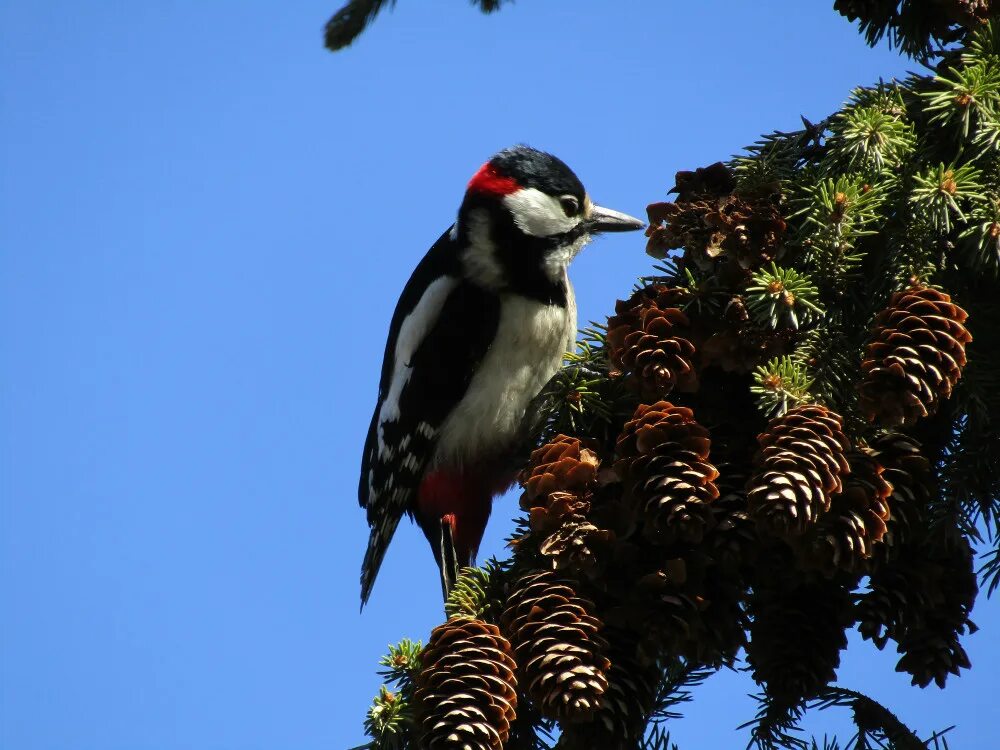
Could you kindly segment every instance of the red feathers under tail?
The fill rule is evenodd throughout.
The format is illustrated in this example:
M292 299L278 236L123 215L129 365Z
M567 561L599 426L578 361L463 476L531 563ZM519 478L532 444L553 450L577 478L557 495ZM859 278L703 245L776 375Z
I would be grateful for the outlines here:
M435 557L439 558L439 539L443 522L450 526L457 566L462 567L471 565L478 551L490 514L495 488L486 486L478 475L471 472L460 472L441 470L425 475L419 489L415 514L417 520L435 551Z

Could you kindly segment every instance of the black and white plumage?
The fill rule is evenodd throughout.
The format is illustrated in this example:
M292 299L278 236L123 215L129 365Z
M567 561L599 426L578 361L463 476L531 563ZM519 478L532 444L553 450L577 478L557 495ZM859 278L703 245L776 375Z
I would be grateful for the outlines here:
M593 205L576 175L561 160L523 145L502 151L481 167L470 181L455 224L434 245L416 267L399 300L389 330L376 405L362 459L359 499L367 511L371 534L362 569L362 604L366 601L393 533L404 513L411 514L427 536L441 571L446 594L459 567L470 564L479 546L493 499L513 482L514 469L509 465L526 407L559 368L564 352L572 347L576 330L576 305L566 268L594 233L640 229L640 220Z

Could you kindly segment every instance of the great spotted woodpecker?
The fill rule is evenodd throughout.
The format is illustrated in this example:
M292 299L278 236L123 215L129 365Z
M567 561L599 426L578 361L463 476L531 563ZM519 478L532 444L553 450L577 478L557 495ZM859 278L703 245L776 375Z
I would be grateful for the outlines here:
M392 318L382 366L378 397L363 455L358 496L372 529L361 573L362 607L367 600L389 543L403 514L411 514L427 537L439 567L445 597L455 581L459 567L471 564L481 542L494 497L508 489L516 477L511 461L527 406L560 367L563 353L572 347L576 331L576 304L566 268L595 233L642 229L640 220L593 204L576 175L557 157L525 146L516 146L497 153L470 180L456 221L421 259L403 291Z

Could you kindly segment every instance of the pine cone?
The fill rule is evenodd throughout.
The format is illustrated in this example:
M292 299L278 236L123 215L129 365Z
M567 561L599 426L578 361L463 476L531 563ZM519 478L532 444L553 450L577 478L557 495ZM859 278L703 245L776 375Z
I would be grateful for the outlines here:
M590 511L590 493L578 493L557 491L536 498L529 508L529 526L533 534L543 537L556 532L565 522L575 519L585 518Z
M422 738L421 746L429 749L462 747L471 750L501 750L509 735L510 725L515 717L517 701L515 665L509 644L495 625L474 619L454 618L434 629L422 656L422 669L418 676L414 696L417 726Z
M749 513L746 494L732 492L723 494L711 505L715 516L714 527L709 538L711 554L716 563L731 573L736 571L744 564L751 563L756 548L759 542L754 522Z
M717 260L732 259L738 267L746 270L753 269L780 256L787 225L779 210L780 194L775 191L757 195L733 194L717 197L708 195L698 200L656 203L647 206L649 222L646 234L648 238L646 252L653 257L664 258L670 249L685 248L685 259L705 270L713 270Z
M689 655L698 650L692 636L696 631L702 599L688 591L686 586L687 566L683 559L675 558L661 562L661 568L631 578L628 583L618 587L619 601L605 611L604 616L609 626L637 634L636 656L643 665L655 664L665 655L676 656ZM644 564L635 567L642 569Z
M951 302L949 295L926 286L916 285L893 295L887 308L876 317L862 365L863 380L860 386L860 406L867 418L888 425L912 425L919 419L935 412L940 401L949 398L966 362L965 347L972 337L963 324L967 317L964 310Z
M884 467L883 478L890 483L892 489L887 499L890 513L885 542L879 549L881 560L890 559L898 549L912 538L915 532L923 527L923 519L933 488L929 461L922 454L920 445L910 437L899 433L891 433L876 438L871 444L873 458Z
M580 439L559 434L547 444L534 451L528 465L519 478L524 488L520 506L529 512L529 529L540 539L539 550L543 556L551 558L556 569L568 569L576 574L591 575L597 568L597 551L613 538L613 534L596 526L588 520L594 491L597 486L598 457L594 451L585 447Z
M738 650L745 645L746 631L749 627L743 606L747 590L746 575L749 568L755 564L761 544L755 524L749 513L745 491L749 461L749 438L758 431L752 428L753 421L731 424L740 419L729 400L729 412L724 422L713 426L712 455L717 458L720 475L716 482L721 496L712 503L714 526L695 555L688 554L690 577L703 600L694 640L698 645L699 661L708 664L731 664ZM759 414L755 410L750 419L755 421Z
M852 471L845 481L843 492L833 498L830 510L822 516L806 543L808 562L830 577L839 569L851 573L862 573L867 571L877 545L881 543L886 533L890 513L888 501L892 488L883 477L884 468L870 455L856 450L847 457Z
M959 676L960 670L971 668L971 663L967 654L959 640L959 635L965 633L964 627L960 634L953 631L949 622L943 618L932 621L931 627L913 631L899 646L899 651L903 654L896 666L896 671L911 674L911 685L926 687L932 680L940 688L944 688L949 674Z
M969 619L978 589L973 563L973 554L967 540L955 530L903 549L898 558L872 575L867 592L859 598L856 609L861 634L881 649L890 638L897 642L897 651L903 655L897 665L897 670L911 674L913 684L924 687L932 681L943 688L948 674L958 675L960 669L970 667L969 660L959 640L960 636L977 628Z
M744 608L747 588L742 579L715 568L709 568L699 587L699 616L694 620L690 640L690 645L684 652L685 658L696 663L720 667L724 665L732 666L740 649L746 647L746 632L750 624Z
M693 171L678 171L675 175L675 187L670 191L678 194L678 202L688 202L701 198L717 198L731 194L736 186L735 175L731 169L721 162L717 162L704 168L697 168Z
M574 515L565 518L560 526L539 544L539 550L542 555L552 559L554 570L567 570L575 574L590 576L599 570L599 554L614 538L612 532L599 528L581 515Z
M744 565L752 563L759 545L759 539L755 524L750 515L746 492L747 479L746 461L743 455L733 455L736 447L732 444L737 438L741 444L747 439L741 435L730 434L726 440L726 429L719 425L713 434L713 455L722 458L717 464L720 475L716 482L720 495L712 505L715 522L708 540L709 553L715 563L724 569L731 578ZM735 431L742 432L739 428L734 426ZM737 460L726 460L727 456ZM720 443L720 433L724 437Z
M599 748L603 750L633 750L644 731L647 717L653 707L659 682L659 671L653 666L640 664L635 657L635 641L629 634L623 631L608 633L611 646L608 655L612 664L608 673L608 688L602 697L600 705L592 722L569 727L565 730L560 745L566 744L567 750Z
M651 406L639 405L632 419L626 423L617 443L618 460L614 467L644 511L646 536L667 545L678 541L697 545L714 522L711 503L720 495L714 481L720 474L708 460L710 444L709 432L695 420L691 410L662 401Z
M682 303L686 290L659 285L639 289L628 300L616 302L616 314L608 319L607 341L611 363L614 367L632 374L643 397L652 400L660 398L675 388L686 391L696 390L698 384L693 362L695 347L691 341L690 320L678 305Z
M905 622L908 611L912 608L928 606L928 601L921 591L913 586L907 571L903 571L893 567L880 570L869 581L869 590L860 596L856 605L856 614L859 632L865 640L871 640L880 651L890 639L898 639L905 630ZM910 597L915 597L916 601L911 603Z
M721 254L721 245L725 237L720 233L712 233L703 221L703 217L711 210L715 200L701 200L650 203L647 207L648 224L644 234L648 237L645 253L655 258L663 259L668 257L669 251L687 247L696 248L701 252L714 257Z
M723 328L710 335L699 348L700 366L704 368L715 365L728 372L737 373L749 373L755 368L771 359L787 354L793 349L795 332L790 330L764 331L754 328L749 324L727 323Z
M563 722L588 721L593 717L608 686L607 675L611 663L603 656L608 644L599 634L604 624L594 616L594 604L576 594L572 583L551 572L529 573L516 583L501 619L502 627L511 639L519 667L522 685L542 715Z
M536 505L535 501L554 492L567 492L578 493L590 489L595 481L599 460L595 452L586 446L581 439L560 434L547 443L532 452L527 467L520 473L519 480L524 490L520 506L525 510L529 510Z
M765 685L767 694L781 706L792 708L803 700L815 696L822 688L835 679L841 651L847 644L845 629L849 623L850 593L842 586L830 581L803 582L796 586L770 588L766 585L755 587L750 604L753 617L747 649L748 662L753 667L753 680Z
M842 430L842 418L824 406L807 404L795 407L782 416L772 419L765 432L757 436L760 448L754 460L759 472L749 482L748 499L750 511L759 527L770 533L784 537L801 535L829 509L832 495L842 491L841 475L849 473L849 466L844 455L849 443Z
M988 20L996 11L996 4L994 0L943 0L955 22L968 27L976 27Z

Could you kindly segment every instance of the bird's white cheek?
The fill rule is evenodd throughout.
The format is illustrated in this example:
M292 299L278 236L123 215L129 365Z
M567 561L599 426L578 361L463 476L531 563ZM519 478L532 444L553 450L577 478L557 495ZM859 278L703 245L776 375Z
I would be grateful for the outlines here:
M504 197L504 202L518 227L526 234L538 237L545 237L564 233L573 229L578 224L578 218L566 216L558 200L534 188L525 188Z

